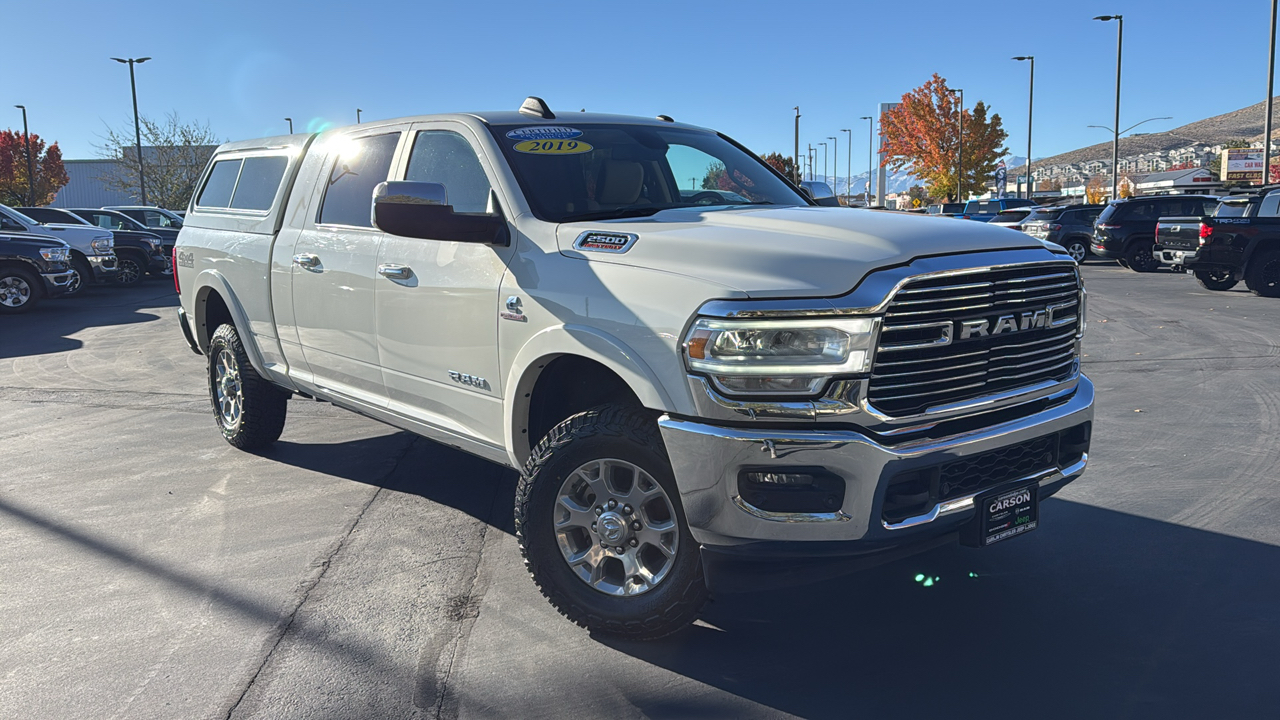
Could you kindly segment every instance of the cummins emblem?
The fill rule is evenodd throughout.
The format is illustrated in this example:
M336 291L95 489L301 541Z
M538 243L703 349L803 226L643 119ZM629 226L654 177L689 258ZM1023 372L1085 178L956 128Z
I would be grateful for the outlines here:
M1061 327L1074 321L1075 315L1058 316L1059 311L1074 307L1074 303L1065 303L1050 306L1044 309L1005 315L995 318L985 318L957 321L959 341L1037 329Z

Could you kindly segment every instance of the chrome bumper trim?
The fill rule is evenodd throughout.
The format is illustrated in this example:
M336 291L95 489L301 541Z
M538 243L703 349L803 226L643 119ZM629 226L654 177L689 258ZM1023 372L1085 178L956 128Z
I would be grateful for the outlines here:
M42 273L41 276L49 283L58 288L64 288L68 286L76 273L72 270L54 273Z
M851 520L852 516L842 511L831 513L789 513L765 511L754 506L747 502L739 495L734 495L732 500L737 507L743 511L758 518L772 522L805 523L838 522Z

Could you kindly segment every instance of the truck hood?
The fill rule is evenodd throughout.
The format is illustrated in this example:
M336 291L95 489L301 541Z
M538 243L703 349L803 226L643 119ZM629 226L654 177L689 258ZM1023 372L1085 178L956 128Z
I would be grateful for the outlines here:
M629 265L701 278L741 290L751 297L835 297L849 292L872 270L906 263L916 257L978 251L1046 247L1045 243L1017 231L959 219L845 208L806 207L696 208L666 210L647 218L569 223L560 225L556 236L561 253L589 261ZM634 233L639 239L625 252L579 251L572 246L584 231Z
M39 224L32 230L36 233L50 235L71 242L88 243L95 239L112 235L112 231L92 225L50 224Z

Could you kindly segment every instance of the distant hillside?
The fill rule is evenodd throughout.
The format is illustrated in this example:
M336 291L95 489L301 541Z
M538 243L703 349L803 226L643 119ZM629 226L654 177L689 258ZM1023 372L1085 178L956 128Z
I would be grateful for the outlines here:
M1261 141L1265 129L1265 101L1244 108L1198 121L1168 131L1121 137L1119 145L1120 157L1131 157L1147 153L1168 151L1194 144L1215 145L1238 139ZM1108 139L1098 144L1034 161L1041 166L1082 163L1094 160L1111 160L1112 142ZM1273 119L1273 131L1280 131L1280 103L1276 103ZM1011 177L1023 168L1019 167L1008 170Z

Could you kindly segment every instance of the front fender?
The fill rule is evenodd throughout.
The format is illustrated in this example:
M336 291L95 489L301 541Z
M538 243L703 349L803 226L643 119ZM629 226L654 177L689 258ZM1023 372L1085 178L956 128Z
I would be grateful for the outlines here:
M543 369L557 357L572 355L595 361L615 372L630 388L645 407L667 411L675 409L670 395L650 366L632 349L619 339L593 327L571 324L546 328L529 338L516 354L504 383L505 389L504 408L508 453L513 467L521 469L531 450L526 425L532 391Z

